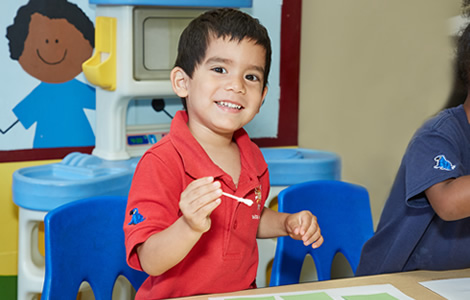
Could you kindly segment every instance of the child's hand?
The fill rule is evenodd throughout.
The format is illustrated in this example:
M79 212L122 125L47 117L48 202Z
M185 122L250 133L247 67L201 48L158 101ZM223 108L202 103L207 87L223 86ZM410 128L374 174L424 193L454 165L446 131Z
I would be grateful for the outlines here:
M290 237L297 240L302 240L305 246L312 244L312 248L318 248L323 242L323 238L315 216L311 212L307 211L301 211L301 212L289 215L286 220L285 224L286 226L286 230Z
M211 223L210 215L212 212L221 202L220 196L222 195L221 184L212 177L206 177L195 180L188 185L185 190L181 193L179 205L183 215L183 218L190 228L195 231L202 233L206 232L210 229Z

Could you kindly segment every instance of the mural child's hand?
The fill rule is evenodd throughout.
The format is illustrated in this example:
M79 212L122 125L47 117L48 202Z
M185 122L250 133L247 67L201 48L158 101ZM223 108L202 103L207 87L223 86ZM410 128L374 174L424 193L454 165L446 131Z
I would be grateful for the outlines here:
M321 234L320 228L317 222L317 218L309 211L301 211L301 212L289 215L286 220L285 224L288 235L294 239L298 240L302 240L305 246L312 245L312 248L318 248L323 242L323 238Z
M222 195L221 184L212 177L205 177L192 181L181 194L179 205L183 215L182 218L192 230L202 233L207 232L211 226L211 222L210 215L214 209L218 207L221 202L220 196Z

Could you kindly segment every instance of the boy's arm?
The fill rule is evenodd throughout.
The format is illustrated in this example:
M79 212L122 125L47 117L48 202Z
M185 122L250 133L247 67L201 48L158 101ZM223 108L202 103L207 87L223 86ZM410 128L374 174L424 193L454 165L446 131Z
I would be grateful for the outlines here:
M273 210L267 207L264 207L261 216L257 234L257 238L271 238L288 235L294 239L303 241L304 245L309 246L311 243L313 248L319 247L323 242L323 238L315 216L308 211L303 211L294 214L282 213Z
M440 218L446 221L452 221L462 219L470 216L470 175L462 176L461 177L448 179L434 185L429 188L425 191L426 196L435 212L439 215Z
M267 207L264 207L261 215L257 233L257 238L273 238L287 235L286 227L284 225L289 214L285 213L281 213L273 210Z
M167 228L149 237L145 242L138 246L137 251L141 266L144 271L150 275L154 276L158 276L170 269L184 259L190 251L199 240L203 233L207 232L210 228L211 224L210 214L220 203L220 197L222 192L220 188L220 182L216 181L211 177L206 177L194 181L188 185L181 195L180 206L182 216Z
M180 262L189 252L197 242L201 236L203 232L197 232L191 229L184 221L181 216L178 220L169 227L164 230L149 237L144 243L137 247L138 255L143 271L152 276L157 276L162 274Z

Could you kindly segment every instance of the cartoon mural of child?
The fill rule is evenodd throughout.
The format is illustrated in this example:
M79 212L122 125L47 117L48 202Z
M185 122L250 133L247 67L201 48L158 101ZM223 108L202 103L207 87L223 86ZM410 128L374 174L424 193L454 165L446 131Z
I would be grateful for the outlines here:
M10 56L13 60L17 60L25 72L41 81L37 87L12 109L18 120L5 130L0 130L4 134L19 122L27 129L37 122L33 145L33 148L45 148L91 146L95 144L95 137L91 126L85 113L84 109L95 109L95 89L88 85L74 78L82 72L82 63L92 56L94 45L94 25L78 6L65 0L30 0L27 4L19 8L13 24L7 28L6 36L9 40Z

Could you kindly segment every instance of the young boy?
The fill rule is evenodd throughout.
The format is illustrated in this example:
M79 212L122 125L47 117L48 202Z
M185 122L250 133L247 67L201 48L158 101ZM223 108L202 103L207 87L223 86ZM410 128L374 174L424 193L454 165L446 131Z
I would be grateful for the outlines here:
M436 116L425 123L416 133L410 142L404 156L389 198L386 203L375 235L365 244L356 275L365 275L422 269L433 270L457 269L470 267L470 144L470 99L468 95L463 105L444 110ZM457 53L457 61L462 82L469 88L470 55L470 27L467 27L459 39Z
M150 275L137 293L136 299L157 299L209 293L228 292L256 287L255 279L258 262L257 238L267 238L289 235L316 249L323 241L316 219L308 210L290 215L273 211L263 206L270 190L267 166L259 149L250 139L242 127L252 120L259 110L267 92L267 81L271 58L271 45L266 29L255 19L235 9L217 9L205 13L192 21L181 35L175 67L170 74L174 92L182 98L186 109L177 113L172 121L170 134L144 154L136 169L130 192L124 228L129 265ZM254 204L249 206L225 196L222 192L252 200Z

